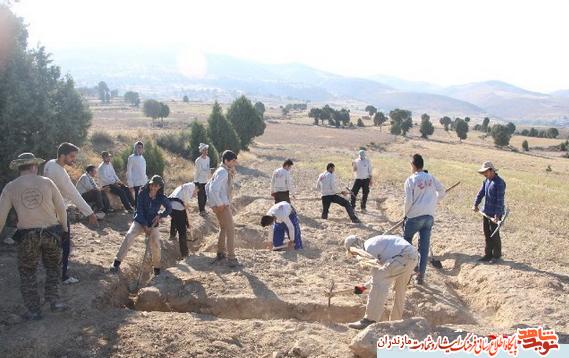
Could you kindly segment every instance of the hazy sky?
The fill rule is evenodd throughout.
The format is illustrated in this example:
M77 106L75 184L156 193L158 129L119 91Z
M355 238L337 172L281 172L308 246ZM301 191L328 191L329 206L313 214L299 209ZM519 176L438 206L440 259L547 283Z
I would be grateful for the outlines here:
M569 88L568 0L533 0L529 1L499 0L404 0L374 1L246 0L210 1L154 0L21 0L13 9L28 22L32 45L39 42L56 54L57 49L78 46L113 46L138 45L148 47L176 46L196 52L219 53L270 63L297 62L340 74L362 76L376 74L384 74L445 85L493 79L506 81L532 90L547 91Z

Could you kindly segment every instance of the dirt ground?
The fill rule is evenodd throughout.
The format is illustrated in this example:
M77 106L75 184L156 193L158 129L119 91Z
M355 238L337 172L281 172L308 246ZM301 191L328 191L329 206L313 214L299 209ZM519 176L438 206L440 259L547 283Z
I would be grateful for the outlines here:
M350 233L368 237L382 233L401 217L403 179L409 174L408 155L416 151L425 153L429 167L448 186L459 180L463 183L440 203L432 238L433 253L444 263L440 271L429 265L425 286L409 285L403 318L421 317L434 327L444 325L458 332L511 333L518 327L540 325L554 328L567 344L569 331L569 258L567 201L569 196L565 181L569 172L569 160L496 150L482 139L474 138L459 146L444 133L437 133L430 142L419 139L414 131L409 139L396 138L376 128L350 129L321 128L309 125L307 119L270 122L264 135L257 139L249 152L240 155L234 205L237 254L243 266L235 269L211 263L215 253L217 222L213 213L202 219L194 207L191 213L190 258L178 262L178 241L169 239L169 222L161 224L164 274L151 279L149 262L142 263L145 249L142 236L133 246L118 277L107 272L132 219L122 212L109 215L96 229L81 222L72 225L73 241L70 269L82 282L62 288L62 300L71 307L67 312L54 314L45 309L43 321L25 322L18 316L23 313L14 247L0 243L0 343L0 357L163 357L275 357L300 356L323 357L353 357L349 344L358 332L348 328L346 323L362 317L366 298L348 294L332 297L330 306L325 294L333 281L339 291L367 281L368 271L346 256L341 243ZM513 217L503 231L504 261L496 266L476 262L483 250L482 220L469 210L482 179L473 171L485 157L499 164L508 183L508 202ZM351 185L349 164L359 146L366 146L375 166L376 179L368 202L368 213L356 212L364 224L351 224L345 212L333 206L329 220L320 219L321 202L314 184L328 161L335 161L343 185ZM300 218L304 250L276 252L268 251L268 231L259 225L260 217L271 205L269 189L270 175L288 157L295 161L293 176L297 190L292 200ZM546 178L536 170L549 164L555 169ZM96 113L95 128L105 128L105 117ZM133 289L143 266L142 288ZM392 302L388 299L386 315Z

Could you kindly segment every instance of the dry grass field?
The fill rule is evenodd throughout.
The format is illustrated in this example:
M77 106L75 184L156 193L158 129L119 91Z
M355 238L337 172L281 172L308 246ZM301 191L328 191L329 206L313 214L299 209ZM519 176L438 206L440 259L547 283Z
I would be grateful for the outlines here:
M305 113L294 113L282 120L276 105L265 113L270 119L265 132L248 151L240 153L234 206L237 254L244 266L234 270L209 263L215 254L217 222L213 213L204 218L191 211L191 256L178 263L178 243L168 239L169 222L161 226L164 275L151 279L148 264L144 266L144 287L132 293L128 289L137 278L145 250L141 237L130 251L119 278L107 271L131 221L125 213L111 214L94 229L81 222L73 225L72 272L82 280L79 284L62 288L62 296L71 310L58 314L47 313L41 322L23 322L18 315L23 313L14 248L0 243L0 286L4 289L0 307L0 356L115 357L206 357L210 356L229 357L353 357L350 344L358 332L348 329L346 323L362 317L366 298L350 295L333 297L329 306L325 293L333 280L339 290L366 281L369 273L344 254L342 240L351 233L366 237L382 233L403 215L403 182L410 173L409 157L416 152L425 156L427 169L448 187L458 181L462 183L440 203L431 241L434 254L443 262L443 269L428 268L425 286L409 285L404 319L423 316L435 336L437 332L510 333L519 327L541 325L556 329L564 343L569 343L569 240L569 159L561 158L560 153L537 151L521 152L522 137L514 137L511 144L520 151L494 148L491 138L482 139L477 131L462 143L439 127L429 140L420 139L416 126L406 138L389 135L387 126L346 129L313 126ZM94 117L92 131L107 131L115 142L108 148L117 153L139 138L151 139L164 132L183 129L194 119L205 121L212 105L172 103L166 129L151 129L139 110L120 105L92 106ZM334 162L343 187L352 185L350 164L360 147L366 147L374 165L374 181L367 213L357 212L364 224L351 224L343 211L334 206L327 221L320 219L321 202L314 184L328 162ZM276 252L267 250L267 231L257 223L271 205L269 186L271 173L288 157L294 160L293 176L297 190L292 202L299 213L305 250ZM504 261L495 266L477 263L483 249L482 219L470 209L483 178L475 171L484 160L492 160L507 183L506 202L512 212L502 231ZM166 152L166 191L193 178L193 163ZM101 150L88 143L82 149L77 168L69 170L76 179L84 165L99 162L97 152ZM558 145L560 140L529 138L530 146Z

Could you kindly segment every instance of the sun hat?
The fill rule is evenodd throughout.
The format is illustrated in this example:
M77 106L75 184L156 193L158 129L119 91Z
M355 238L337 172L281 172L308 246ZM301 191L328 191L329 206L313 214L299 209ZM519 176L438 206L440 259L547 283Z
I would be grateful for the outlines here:
M492 162L488 161L485 161L482 165L480 169L478 169L479 174L480 173L483 173L487 171L488 170L492 169L493 171L497 171L497 170L494 166Z
M162 177L158 175L153 175L155 176L152 176L148 183L149 184L157 184L161 186L162 187L164 187L164 181Z
M198 148L199 152L203 152L201 151L205 150L209 148L209 145L202 143L200 143Z
M9 166L11 170L15 170L22 166L27 165L33 164L35 165L39 165L45 162L45 160L40 158L36 158L36 156L32 153L21 153L17 158L17 159L11 161Z

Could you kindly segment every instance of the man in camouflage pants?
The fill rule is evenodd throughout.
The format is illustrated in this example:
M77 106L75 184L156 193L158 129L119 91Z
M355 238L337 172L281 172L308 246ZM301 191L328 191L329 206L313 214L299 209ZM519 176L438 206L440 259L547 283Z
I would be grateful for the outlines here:
M45 290L45 301L49 303L52 311L62 311L66 308L59 300L59 291L61 263L61 237L67 234L67 216L65 204L62 196L52 180L38 175L38 165L45 162L41 159L37 158L31 153L24 153L10 163L10 168L19 170L19 177L5 186L0 197L0 232L3 227L10 209L14 208L18 216L17 233L13 236L17 244L18 262L23 300L25 305L28 310L26 318L36 320L41 319L41 306L36 274L40 255L46 271Z

